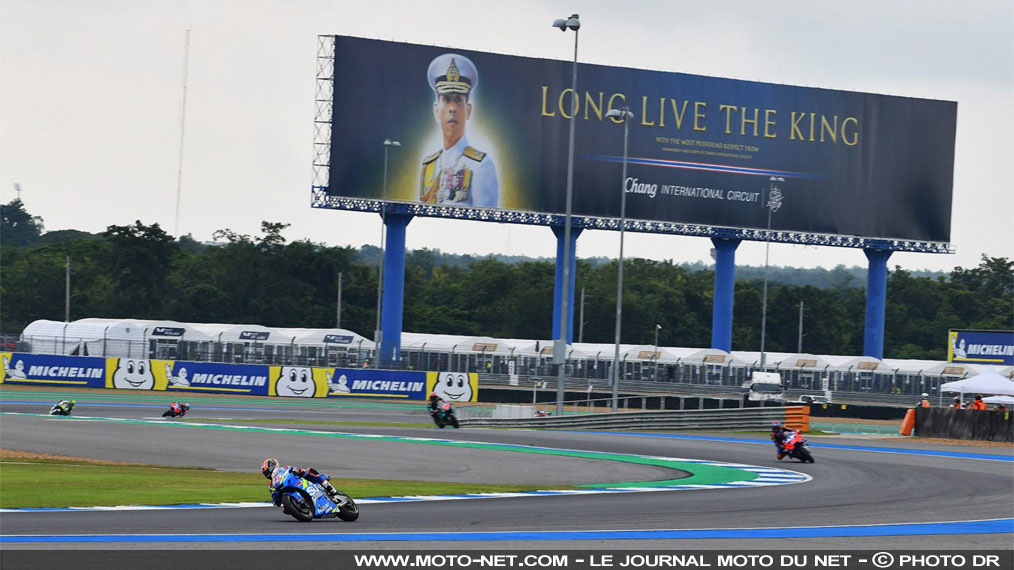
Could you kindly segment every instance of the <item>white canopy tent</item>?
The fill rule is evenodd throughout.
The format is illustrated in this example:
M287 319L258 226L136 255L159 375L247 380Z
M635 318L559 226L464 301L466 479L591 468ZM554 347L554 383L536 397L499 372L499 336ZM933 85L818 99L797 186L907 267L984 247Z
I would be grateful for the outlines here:
M964 394L981 394L1014 396L1014 382L994 371L990 370L976 376L962 380L941 384L941 391L946 392L956 392Z
M87 356L148 357L167 357L161 352L175 351L179 342L207 343L212 340L209 336L187 324L174 321L94 318L87 318L67 323L54 321L40 320L30 323L23 331L21 337L30 347L31 353L50 353Z

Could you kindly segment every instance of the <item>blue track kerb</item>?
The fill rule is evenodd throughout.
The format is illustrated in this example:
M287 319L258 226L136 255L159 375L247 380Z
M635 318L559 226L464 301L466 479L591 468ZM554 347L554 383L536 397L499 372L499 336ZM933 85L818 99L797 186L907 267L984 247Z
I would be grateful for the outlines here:
M1014 519L912 524L786 528L595 531L528 531L441 533L424 532L402 533L336 533L314 534L158 534L132 535L72 535L0 536L0 543L119 543L142 542L152 543L201 542L356 542L379 541L421 541L444 542L596 540L657 540L661 539L770 538L864 537L883 536L997 534L1014 532Z

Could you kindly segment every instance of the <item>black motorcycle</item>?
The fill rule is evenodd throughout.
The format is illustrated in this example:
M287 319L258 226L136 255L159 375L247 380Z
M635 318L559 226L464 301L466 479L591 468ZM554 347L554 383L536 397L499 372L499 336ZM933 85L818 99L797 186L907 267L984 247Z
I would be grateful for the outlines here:
M784 438L783 443L783 448L785 455L791 459L796 459L804 463L814 463L814 459L809 449L806 441L800 432L793 431Z
M60 401L53 405L49 413L50 415L69 416L74 408L75 402Z
M188 412L190 408L190 404L175 404L170 406L169 410L165 411L162 415L162 417L183 417Z
M450 403L444 402L432 413L433 420L438 428L443 428L448 425L452 426L454 428L458 428L459 424L454 412L453 408Z

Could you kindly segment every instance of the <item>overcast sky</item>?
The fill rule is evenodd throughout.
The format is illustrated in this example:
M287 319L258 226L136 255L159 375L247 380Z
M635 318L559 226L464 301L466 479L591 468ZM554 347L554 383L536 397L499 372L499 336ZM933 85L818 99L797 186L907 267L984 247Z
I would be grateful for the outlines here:
M823 2L805 1L497 1L493 2L253 0L0 0L0 202L9 203L19 182L27 211L44 219L46 230L75 229L98 233L111 224L156 223L175 235L185 32L191 28L179 232L204 241L218 228L258 236L262 220L292 224L284 236L332 245L380 244L380 219L376 214L311 209L310 201L317 35L336 34L562 60L573 57L573 37L551 28L552 20L577 12L581 15L580 62L959 102L951 237L956 255L895 253L888 266L941 270L978 265L981 255L1014 257L1014 182L1007 171L1014 156L1014 6L1010 0L941 1L931 0ZM452 253L555 256L555 239L549 228L417 218L408 227L407 248L433 248ZM628 233L625 256L709 262L709 239ZM862 250L771 245L771 264L802 267L866 265ZM578 241L578 257L617 255L617 232L588 231ZM739 265L763 265L764 243L744 242L736 253Z

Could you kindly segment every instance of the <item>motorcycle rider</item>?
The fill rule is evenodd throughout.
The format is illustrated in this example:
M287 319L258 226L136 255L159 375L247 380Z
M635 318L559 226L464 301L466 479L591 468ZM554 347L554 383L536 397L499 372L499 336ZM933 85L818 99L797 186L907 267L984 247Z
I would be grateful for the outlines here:
M434 391L429 395L429 399L427 405L427 409L431 415L436 414L440 407L445 401Z
M74 408L76 404L76 400L67 400L63 399L54 404L54 409L64 410L67 415L71 413Z
M175 416L181 416L185 414L190 408L189 403L184 403L182 404L178 402L173 402L170 404L170 408Z
M784 458L786 454L784 447L784 441L787 436L794 431L788 428L778 421L773 421L771 429L771 438L778 451L777 455L777 459L780 460Z
M309 481L320 485L325 491L330 499L340 504L344 502L341 498L340 492L329 483L330 476L319 472L315 469L311 467L305 469L293 466L280 466L276 458L266 458L262 464L261 471L266 478L271 480L277 470L289 469L296 475ZM273 501L276 506L280 505L279 498L276 492L272 489L272 497Z

